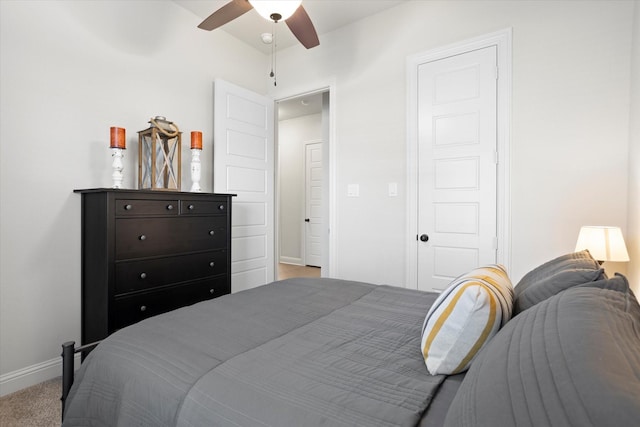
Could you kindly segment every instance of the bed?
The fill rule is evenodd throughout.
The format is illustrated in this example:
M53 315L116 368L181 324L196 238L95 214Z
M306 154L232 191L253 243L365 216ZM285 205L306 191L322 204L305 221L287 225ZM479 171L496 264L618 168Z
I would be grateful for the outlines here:
M104 419L105 425L115 419L120 425L186 425L251 424L258 420L268 425L417 425L445 376L429 376L420 357L414 357L419 346L420 330L427 310L438 295L394 287L327 279L289 279L179 310L144 321L113 334L89 355L83 366L97 366L88 373L86 369L79 372L65 416L65 425L83 425L87 410L116 417Z
M426 319L447 301L447 295L336 279L288 279L165 313L119 330L100 343L81 365L65 403L63 426L373 426L516 425L571 425L566 419L590 420L586 425L631 425L640 418L640 308L624 277L606 278L596 263L588 283L572 284L540 297L536 284L523 283L526 295L514 294L514 309L481 348L460 374L431 374L427 368L424 344ZM604 363L614 374L592 375ZM609 326L603 330L583 326L595 321ZM601 412L619 423L602 424ZM607 403L607 410L601 411L590 401ZM560 341L564 351L555 352L550 344ZM550 404L544 396L560 396L557 404ZM590 385L599 387L585 396L583 390ZM570 292L580 291L578 306ZM572 381L582 386L563 390ZM530 356L543 348L543 358ZM544 274L533 278L544 283ZM578 324L572 316L582 316ZM577 350L569 342L575 338ZM513 346L515 336L521 341Z

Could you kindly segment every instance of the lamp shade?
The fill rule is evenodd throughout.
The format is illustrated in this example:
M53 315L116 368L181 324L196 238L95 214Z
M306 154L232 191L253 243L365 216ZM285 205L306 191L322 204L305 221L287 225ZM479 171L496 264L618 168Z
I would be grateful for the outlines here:
M580 231L575 250L579 251L587 249L596 260L601 261L626 262L630 260L620 227L600 226L583 226Z
M287 20L297 10L301 3L301 0L277 0L273 1L263 0L250 0L249 2L258 13L267 20ZM272 17L272 15L279 15L279 18Z

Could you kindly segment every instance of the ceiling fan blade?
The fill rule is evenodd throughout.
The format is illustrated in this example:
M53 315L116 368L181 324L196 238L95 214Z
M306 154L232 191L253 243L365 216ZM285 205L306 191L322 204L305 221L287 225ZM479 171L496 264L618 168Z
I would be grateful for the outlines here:
M247 12L253 8L247 0L233 0L213 13L202 22L198 27L199 28L210 31L219 27L233 20Z
M300 42L304 46L309 49L319 45L319 39L313 24L307 13L301 4L298 9L294 13L294 14L285 21L287 25L294 35Z

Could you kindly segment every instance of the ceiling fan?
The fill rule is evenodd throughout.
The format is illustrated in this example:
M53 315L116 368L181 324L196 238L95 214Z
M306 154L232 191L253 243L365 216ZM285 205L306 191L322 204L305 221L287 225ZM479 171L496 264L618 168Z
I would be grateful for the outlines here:
M304 47L309 49L319 45L319 40L313 24L307 13L301 4L301 0L259 1L261 0L232 0L205 19L198 27L202 29L210 31L219 27L237 18L250 10L255 8L258 13L265 18L276 23L283 19L291 31Z

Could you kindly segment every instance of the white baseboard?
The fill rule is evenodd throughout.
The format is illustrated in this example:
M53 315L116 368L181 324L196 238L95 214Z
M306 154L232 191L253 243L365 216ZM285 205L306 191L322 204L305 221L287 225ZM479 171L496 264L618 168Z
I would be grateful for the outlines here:
M285 264L300 265L304 265L303 261L301 258L289 257L282 256L279 258L279 262Z
M44 362L29 366L0 376L0 397L4 396L23 389L62 375L62 361L61 356ZM80 366L80 354L76 354L74 358L74 370Z

